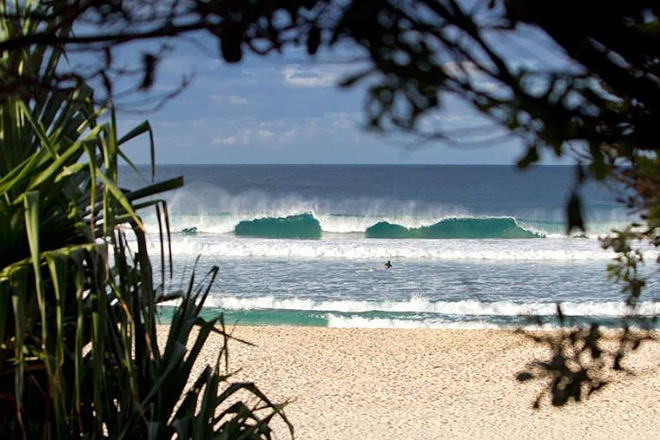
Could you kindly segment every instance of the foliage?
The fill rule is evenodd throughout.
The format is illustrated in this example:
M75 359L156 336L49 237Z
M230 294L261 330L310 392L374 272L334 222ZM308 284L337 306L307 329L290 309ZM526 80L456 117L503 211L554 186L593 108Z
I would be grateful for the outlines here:
M521 139L527 147L517 164L523 168L538 162L543 152L574 157L577 165L574 189L567 202L567 229L584 229L580 188L589 179L616 182L629 190L621 195L622 201L642 223L610 234L601 244L619 254L608 268L612 281L620 282L632 319L636 319L636 307L646 284L639 268L644 261L640 247L660 245L660 159L658 155L660 100L660 8L655 0L640 0L623 2L491 0L382 0L338 1L334 0L240 1L200 0L153 2L145 0L103 2L94 0L56 0L46 16L50 25L29 36L2 39L0 50L22 48L44 43L96 51L99 62L83 75L99 80L109 96L113 94L113 78L126 72L115 68L112 55L114 48L131 42L203 32L218 43L220 55L228 64L240 61L247 52L262 55L294 45L303 45L311 56L331 46L349 46L362 55L363 70L341 82L346 88L360 82L369 85L365 108L371 128L382 131L401 130L419 135L421 139L449 143L470 141L472 133L497 132L498 128ZM468 133L454 133L431 119L450 97L464 100L491 122ZM532 52L530 63L520 63L505 46L524 45L526 33L546 41L559 57L548 62ZM5 79L0 90L0 96L24 82L57 88L75 75L50 81L30 72L14 75L0 72ZM137 88L149 89L166 48L163 44L158 51L143 56ZM74 22L93 24L94 32L78 35L59 33ZM14 18L30 14L17 6L6 13ZM589 332L573 334L586 347Z
M153 196L183 184L182 177L149 185L131 192L118 187L118 161L123 158L132 166L120 148L141 134L153 138L149 124L144 122L122 137L118 136L114 111L103 117L105 110L94 105L92 89L79 80L70 88L49 89L24 83L25 88L0 101L0 315L0 433L7 438L271 438L270 422L275 415L288 423L279 406L274 404L252 383L232 383L226 365L226 348L219 350L217 362L193 379L191 370L210 335L217 332L228 343L221 316L206 321L199 314L217 273L216 267L201 284L191 278L187 291L164 294L164 285L154 286L145 233L138 212L145 208L155 208L161 225L160 243L163 256L169 230L166 203ZM37 45L1 53L0 68L4 76L39 75L46 80L58 74L64 54L62 48ZM38 18L51 10L36 2L21 2L34 17L22 19L0 18L0 36L4 40L32 35L50 24ZM167 299L179 299L164 347L157 344L156 302ZM68 35L72 26L59 27L57 35ZM253 407L241 399L248 394L257 402ZM7 11L8 2L2 1L0 11ZM165 279L165 264L163 260L161 279Z
M649 327L649 319L642 317L628 317L623 320L623 328L615 333L609 330L610 335L602 331L599 324L595 322L585 327L577 325L562 313L561 306L557 305L557 313L562 329L555 332L544 332L519 330L519 333L539 344L546 346L551 354L550 359L530 361L525 369L517 374L516 379L520 382L537 380L547 384L547 388L542 388L532 407L539 409L543 400L548 395L553 406L563 406L571 401L580 402L602 389L620 372L632 374L623 363L625 356L638 349L644 341L658 341L653 332L643 332L631 329L630 324L636 323L642 328ZM536 318L536 324L542 324L540 319Z

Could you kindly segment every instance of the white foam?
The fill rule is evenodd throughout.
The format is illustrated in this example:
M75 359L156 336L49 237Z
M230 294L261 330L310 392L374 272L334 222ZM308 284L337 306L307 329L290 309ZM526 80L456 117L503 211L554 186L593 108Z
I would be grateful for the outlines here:
M328 327L335 328L383 328L406 329L414 329L418 328L427 329L459 329L463 330L476 329L500 329L503 327L494 324L481 321L473 322L450 322L439 320L428 320L420 321L401 319L375 318L367 318L359 316L346 317L328 314Z
M364 259L368 260L393 259L464 260L518 261L569 261L606 260L612 258L613 252L601 250L598 241L569 239L461 240L450 239L442 240L400 240L359 239L288 240L278 239L260 239L204 236L178 237L172 241L173 256L190 256L250 258L254 257L279 259L286 258L321 259ZM150 253L153 257L160 251L159 243L152 243Z
M353 313L378 312L401 313L430 313L442 315L471 316L552 316L556 314L556 304L552 302L519 303L508 301L486 303L474 300L453 301L441 301L433 302L421 297L413 297L407 301L369 301L347 300L316 301L311 299L299 298L280 299L273 296L252 297L232 297L208 298L206 307L215 307L227 310L275 309ZM561 304L564 315L577 316L620 317L628 315L630 310L624 303L615 301L603 302L587 301L583 302L565 302ZM660 314L660 302L643 302L639 307L636 313L648 316Z
M516 330L521 328L525 330L556 330L561 327L553 324L533 325L499 325L484 321L465 321L461 322L437 320L428 320L420 321L401 319L375 318L367 318L359 316L346 317L328 314L328 327L335 328L383 328L406 329L438 329L461 330L482 330L486 329L503 330Z
M477 321L459 321L427 320L421 321L401 319L375 318L367 318L359 316L352 316L348 317L328 314L328 327L335 328L364 328L407 329L437 329L460 330L483 330L487 329L500 330L519 330L536 331L540 330L547 331L574 329L579 328L574 326L562 326L549 323L545 323L541 325L500 325L481 320ZM618 328L614 327L603 326L603 328Z

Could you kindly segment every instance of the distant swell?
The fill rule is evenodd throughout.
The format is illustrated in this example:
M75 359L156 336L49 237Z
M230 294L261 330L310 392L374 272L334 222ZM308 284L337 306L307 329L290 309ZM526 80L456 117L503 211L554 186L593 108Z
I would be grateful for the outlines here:
M322 234L321 227L319 221L310 214L300 214L291 216L274 218L270 217L263 218L247 221L242 221L235 227L234 232L236 236L243 236L267 238L287 238L316 239L320 238Z
M504 217L502 218L446 218L430 226L424 226L416 228L409 228L384 221L378 223L368 228L365 233L367 238L400 239L475 239L496 238L505 239L528 238L540 238L544 236L527 230L519 226L514 218Z

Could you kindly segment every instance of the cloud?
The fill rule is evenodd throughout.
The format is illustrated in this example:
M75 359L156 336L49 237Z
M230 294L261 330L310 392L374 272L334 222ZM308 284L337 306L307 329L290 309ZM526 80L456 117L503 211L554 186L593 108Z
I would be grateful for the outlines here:
M295 64L285 67L282 71L283 78L286 83L294 86L303 87L327 87L334 86L338 81L342 69L339 69L334 66L326 65L322 68L318 67L306 67Z
M212 139L212 145L232 146L239 145L246 145L250 143L251 135L251 131L247 129L243 129L236 133L225 137Z
M360 117L360 113L340 112L331 112L319 118L313 117L301 119L297 118L283 118L266 121L259 121L252 119L235 120L231 121L216 118L212 128L215 132L215 136L212 141L212 145L227 146L251 146L258 145L270 147L277 147L299 141L306 141L326 137L339 138L356 135Z
M212 94L211 97L215 102L223 104L242 105L247 105L252 103L250 100L244 97L236 95L224 95Z
M257 136L260 138L264 139L268 139L273 138L277 136L277 133L271 130L265 129L259 129L257 132Z
M229 146L245 146L265 141L280 140L283 134L263 126L266 124L261 123L256 126L250 125L249 127L239 129L230 135L222 137L217 137L212 140L212 145Z

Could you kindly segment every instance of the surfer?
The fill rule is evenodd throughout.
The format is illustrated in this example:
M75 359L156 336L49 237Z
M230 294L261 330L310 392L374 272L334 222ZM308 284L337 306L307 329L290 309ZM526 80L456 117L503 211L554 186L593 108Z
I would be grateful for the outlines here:
M391 269L392 267L391 261L389 259L384 265L383 263L383 268L387 270Z

